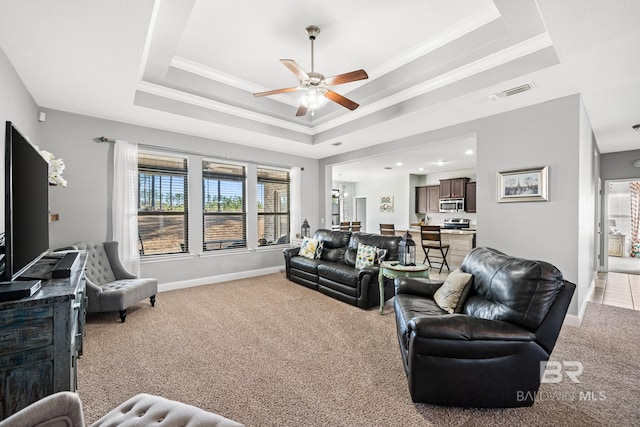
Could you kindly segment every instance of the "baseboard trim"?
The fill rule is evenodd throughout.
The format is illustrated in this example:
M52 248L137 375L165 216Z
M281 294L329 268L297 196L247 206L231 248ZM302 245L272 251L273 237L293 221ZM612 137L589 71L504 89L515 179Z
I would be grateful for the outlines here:
M238 272L200 278L174 282L164 283L158 285L158 292L162 292L193 287L242 279L276 273L284 271L284 266L278 266L261 269Z
M563 324L564 325L575 327L580 327L585 314L586 309L589 302L595 289L595 276L591 282L590 286L586 293L586 297L584 298L582 306L579 309L578 315L568 314L565 317Z

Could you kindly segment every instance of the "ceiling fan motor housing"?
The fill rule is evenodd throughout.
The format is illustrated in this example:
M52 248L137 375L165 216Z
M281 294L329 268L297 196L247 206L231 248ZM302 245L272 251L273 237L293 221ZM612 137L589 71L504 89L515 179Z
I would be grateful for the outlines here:
M310 25L305 28L310 40L315 40L316 36L319 34L320 30L320 28L314 25Z

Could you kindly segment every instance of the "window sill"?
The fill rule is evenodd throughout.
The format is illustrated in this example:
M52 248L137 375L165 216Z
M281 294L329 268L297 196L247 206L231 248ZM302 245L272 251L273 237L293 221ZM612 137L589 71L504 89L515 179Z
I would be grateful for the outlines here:
M140 256L140 264L149 264L169 261L180 260L184 260L191 259L195 256L189 253L183 253L179 254L152 255Z

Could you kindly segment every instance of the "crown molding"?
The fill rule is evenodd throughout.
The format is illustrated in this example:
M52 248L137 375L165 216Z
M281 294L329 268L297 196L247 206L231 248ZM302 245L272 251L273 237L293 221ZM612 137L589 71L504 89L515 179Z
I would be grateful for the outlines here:
M136 86L136 90L150 94L216 111L286 129L308 135L313 135L312 130L307 126L289 122L285 120L279 119L269 116L219 102L199 96L144 81L140 81Z
M320 133L383 109L458 81L538 51L553 46L549 33L545 33L515 45L443 74L412 87L370 104L361 106L346 117L338 117L327 122L313 127L314 134Z

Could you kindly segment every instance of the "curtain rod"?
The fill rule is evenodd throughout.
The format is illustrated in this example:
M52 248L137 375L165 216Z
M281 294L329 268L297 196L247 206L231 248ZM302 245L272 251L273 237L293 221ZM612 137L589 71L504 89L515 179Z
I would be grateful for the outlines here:
M178 154L185 154L196 155L204 157L210 157L219 158L217 156L205 153L185 150L181 150L165 147L143 144L138 143L138 146L144 148L167 151L172 152ZM100 136L93 139L96 143L112 143L117 141L116 139L108 138L104 136ZM290 166L286 166L275 164L268 163L264 162L260 162L261 165L277 167L282 168L290 168ZM228 160L237 162L246 163L248 160L235 159L228 157L224 157L224 160ZM304 171L304 167L300 167L301 171ZM255 161L250 163L256 163Z

